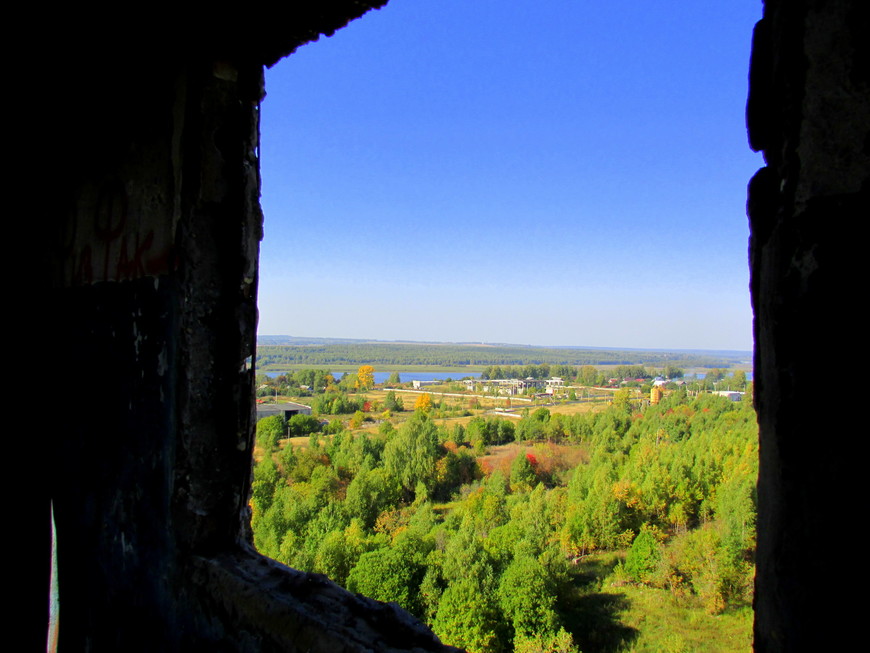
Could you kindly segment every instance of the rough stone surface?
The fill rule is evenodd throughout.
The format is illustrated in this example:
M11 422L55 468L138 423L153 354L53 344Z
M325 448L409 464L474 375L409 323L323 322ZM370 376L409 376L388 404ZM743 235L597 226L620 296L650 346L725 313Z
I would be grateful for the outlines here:
M842 566L828 558L821 541L850 546L838 533L856 524L852 501L860 476L850 437L858 426L856 413L838 402L824 401L812 391L834 380L834 360L862 341L858 298L851 292L856 278L853 273L864 249L854 231L870 217L870 67L868 3L846 1L794 2L768 0L754 36L747 118L751 146L763 150L767 165L750 182L748 203L751 231L752 294L755 318L755 396L760 428L760 469L756 593L755 648L759 651L847 650L853 643L848 623L856 623L858 606L846 596Z

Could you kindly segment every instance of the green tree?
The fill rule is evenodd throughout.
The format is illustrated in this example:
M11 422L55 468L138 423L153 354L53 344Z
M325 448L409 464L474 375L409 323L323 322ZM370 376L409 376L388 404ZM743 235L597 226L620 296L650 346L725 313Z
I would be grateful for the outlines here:
M432 627L435 632L445 643L474 652L489 652L498 653L505 650L505 631L504 624L500 617L494 590L494 582L490 571L476 570L472 569L455 578L442 593Z
M648 582L661 556L659 543L652 530L645 523L627 554L624 567L627 574L637 582Z
M614 392L613 401L613 406L620 412L627 415L631 414L632 410L631 400L632 396L632 391L627 388L623 388Z
M726 374L726 370L719 368L714 368L707 372L704 380L706 384L712 385L721 381L725 378Z
M536 485L538 481L536 472L525 450L521 450L515 457L511 465L510 480L510 484L512 491L516 492L523 491L528 491Z
M397 396L394 391L389 391L386 395L384 403L384 408L392 413L395 413L404 411L404 404L401 398Z
M291 437L301 437L322 431L320 420L312 415L297 414L288 419L287 426Z
M538 419L534 415L521 418L516 428L516 441L532 441L543 440L546 434L545 422ZM542 415L536 411L536 415ZM546 414L549 415L549 410Z
M357 474L347 487L345 500L343 506L349 518L358 519L364 528L371 529L380 513L397 503L399 498L399 488L393 481L392 477L387 476L383 468L377 468L372 470L364 469Z
M675 379L684 377L684 370L675 366L671 365L667 365L664 369L663 374L666 378L671 379Z
M256 431L256 438L259 445L268 451L270 451L274 449L279 439L286 436L286 424L282 415L272 415L261 419L257 422Z
M365 417L364 412L357 410L351 418L349 422L350 429L357 429L361 427L364 421Z
M498 589L498 597L499 605L508 622L512 626L515 636L519 638L532 638L545 635L555 635L559 627L558 617L555 611L555 597L547 581L548 576L546 568L536 559L530 556L519 556L510 563L502 575Z
M332 531L322 539L315 555L314 564L314 571L325 575L342 586L346 583L348 574L353 565L348 552L343 531Z
M357 373L344 373L338 384L338 387L345 392L350 392L354 391L359 387Z
M437 428L424 412L417 411L408 421L403 424L392 438L386 444L383 454L384 467L387 473L397 479L407 495L411 496L418 482L422 482L431 493L436 480L436 462L438 458L438 437Z
M357 564L350 572L347 579L347 589L383 601L394 601L414 615L423 616L423 604L420 597L420 585L426 572L425 559L432 546L414 534L403 534L392 545L362 554Z
M275 490L280 480L280 475L269 453L259 463L254 466L252 488L252 499L258 512L265 512L271 506Z

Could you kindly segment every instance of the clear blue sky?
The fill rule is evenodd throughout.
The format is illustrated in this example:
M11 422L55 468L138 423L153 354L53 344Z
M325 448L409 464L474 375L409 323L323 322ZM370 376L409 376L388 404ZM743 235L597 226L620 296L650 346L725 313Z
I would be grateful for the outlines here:
M370 12L334 35L304 46L268 71L261 126L265 235L260 256L260 335L280 335L649 348L752 349L745 184L764 161L747 147L744 119L751 31L761 14L761 0L629 1L392 0L384 9Z

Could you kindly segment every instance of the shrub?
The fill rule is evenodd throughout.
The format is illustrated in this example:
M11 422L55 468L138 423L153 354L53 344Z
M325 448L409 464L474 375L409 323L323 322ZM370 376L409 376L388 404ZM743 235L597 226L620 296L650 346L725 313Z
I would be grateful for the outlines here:
M624 567L627 574L633 581L644 583L648 582L657 565L661 555L658 541L652 529L644 524L627 554Z

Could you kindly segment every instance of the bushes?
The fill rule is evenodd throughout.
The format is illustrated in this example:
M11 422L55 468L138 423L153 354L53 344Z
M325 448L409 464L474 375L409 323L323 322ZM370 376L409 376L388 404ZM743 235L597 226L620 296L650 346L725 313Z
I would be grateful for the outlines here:
M537 474L532 463L533 455L521 450L516 456L511 464L510 477L510 484L512 492L525 491L530 491L538 482Z
M287 424L289 432L291 437L301 437L322 431L322 427L319 419L311 415L297 414L291 417Z
M256 428L256 440L258 445L262 447L267 451L272 451L277 445L279 439L286 436L286 424L282 416L278 415L261 418L257 423Z
M351 414L357 411L362 411L366 400L364 397L350 397L346 394L341 392L330 392L323 395L318 396L312 404L312 408L315 413L319 415L330 415Z
M651 528L645 524L635 539L625 559L624 568L629 577L638 582L647 582L655 571L661 556L657 537Z
M748 551L735 550L724 542L722 536L724 525L722 521L708 523L702 528L677 535L665 543L660 542L654 529L644 525L626 556L622 571L628 580L670 590L674 598L681 601L693 595L699 600L705 611L711 614L720 614L729 606L750 605L752 598L752 589L754 570Z
M384 403L384 408L392 413L396 413L404 411L404 404L401 397L397 397L396 392L391 391L386 394L386 397ZM398 379L398 374L395 375Z

